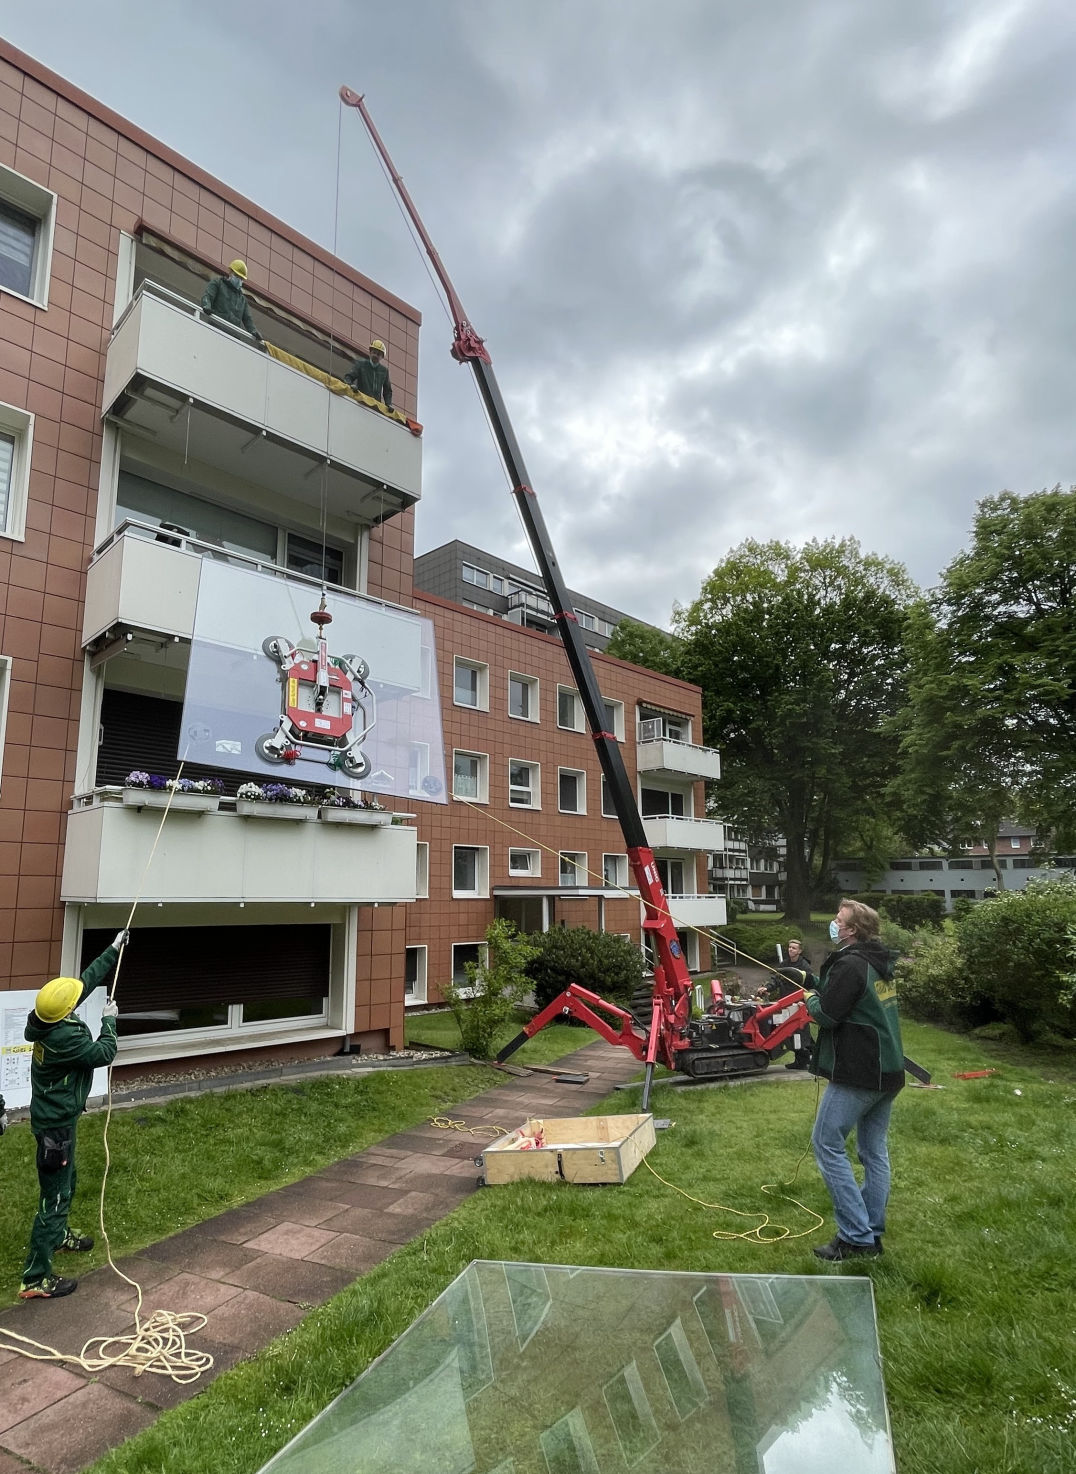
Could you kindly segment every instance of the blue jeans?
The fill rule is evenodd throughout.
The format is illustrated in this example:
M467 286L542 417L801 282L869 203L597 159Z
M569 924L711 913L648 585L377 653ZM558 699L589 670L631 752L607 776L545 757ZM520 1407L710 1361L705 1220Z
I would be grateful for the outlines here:
M888 1124L896 1093L861 1089L830 1082L827 1086L817 1114L812 1135L812 1145L817 1164L833 1201L838 1234L845 1242L867 1246L884 1232L886 1207L890 1186L890 1166L887 1147ZM863 1168L863 1188L857 1183L846 1149L846 1141L854 1128L856 1132L856 1151Z

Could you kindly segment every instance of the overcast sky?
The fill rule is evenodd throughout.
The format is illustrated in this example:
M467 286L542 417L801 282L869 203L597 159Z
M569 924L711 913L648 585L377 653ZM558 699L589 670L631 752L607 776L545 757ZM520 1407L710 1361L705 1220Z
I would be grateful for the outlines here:
M306 234L339 254L423 312L419 415L427 428L418 550L458 537L525 564L531 562L468 371L449 358L450 328L353 111L342 116L340 211L335 212L340 83L363 93L476 327L486 340L568 583L644 619L666 624L674 601L690 602L707 573L743 538L855 536L929 585L966 541L977 499L1005 488L1025 492L1076 481L1076 103L1076 9L1071 0L596 0L314 0L188 0L180 7L121 0L52 0L51 5L4 7L6 37Z

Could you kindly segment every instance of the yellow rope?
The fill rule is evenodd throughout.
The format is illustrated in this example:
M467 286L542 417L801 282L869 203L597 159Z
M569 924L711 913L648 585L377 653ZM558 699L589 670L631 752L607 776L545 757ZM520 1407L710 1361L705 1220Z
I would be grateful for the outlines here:
M511 1134L509 1128L495 1125L488 1125L470 1126L465 1122L457 1120L444 1116L435 1116L428 1119L428 1124L439 1129L458 1131L475 1137L493 1140L503 1135Z

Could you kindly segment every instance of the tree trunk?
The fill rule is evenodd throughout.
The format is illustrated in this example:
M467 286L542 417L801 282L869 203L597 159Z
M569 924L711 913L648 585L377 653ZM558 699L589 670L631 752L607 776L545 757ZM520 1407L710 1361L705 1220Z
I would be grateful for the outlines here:
M783 891L784 919L800 926L805 926L809 923L812 886L810 870L804 854L802 836L795 837L787 835L786 879Z

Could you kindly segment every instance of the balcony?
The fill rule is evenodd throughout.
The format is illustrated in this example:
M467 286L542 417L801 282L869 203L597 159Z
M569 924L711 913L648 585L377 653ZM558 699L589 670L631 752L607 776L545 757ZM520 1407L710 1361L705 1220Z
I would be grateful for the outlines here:
M265 354L246 334L202 317L199 307L147 281L134 298L113 331L106 360L103 414L162 447L197 460L321 514L323 485L327 512L371 526L417 502L421 485L421 442L407 427L351 399L331 393L321 382Z
M713 863L710 867L710 875L727 879L748 881L748 867L745 859L741 864L735 861L720 861Z
M554 608L546 596L522 589L518 589L507 596L505 620L531 628L550 630L555 626Z
M649 847L653 850L710 851L723 848L724 825L720 821L666 816L643 817L643 825Z
M702 928L721 927L728 923L725 897L714 894L668 894L666 898L669 911L678 927L693 926Z
M216 813L171 812L161 830L161 809L124 806L117 791L102 790L83 797L69 815L61 891L63 902L128 904L141 892L143 901L166 903L287 903L315 901L320 904L389 903L416 899L416 829L400 824L371 827L327 823L319 819L291 821L269 818L245 818L223 807ZM160 829L160 840L147 873L147 862Z
M645 737L640 735L636 750L638 772L642 774L671 778L718 779L721 773L719 750L661 737ZM640 727L648 727L651 723L643 723Z

